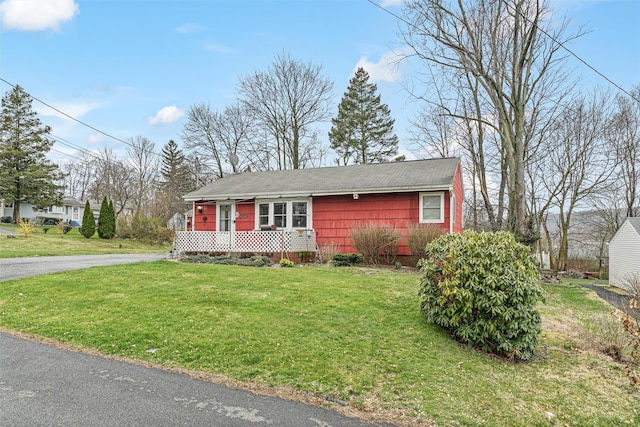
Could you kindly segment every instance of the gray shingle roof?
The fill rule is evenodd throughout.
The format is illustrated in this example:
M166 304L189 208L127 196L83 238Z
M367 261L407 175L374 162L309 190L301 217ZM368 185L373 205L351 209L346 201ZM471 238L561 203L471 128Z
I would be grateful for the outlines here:
M292 197L300 197L365 193L423 191L447 189L452 185L456 170L461 160L457 158L440 158L434 159L321 168L243 173L225 177L184 196L185 201L265 198Z

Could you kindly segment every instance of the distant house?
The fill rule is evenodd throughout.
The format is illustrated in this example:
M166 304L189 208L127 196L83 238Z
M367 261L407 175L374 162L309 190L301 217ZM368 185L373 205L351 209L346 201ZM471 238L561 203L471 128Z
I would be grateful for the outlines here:
M37 209L34 205L27 203L20 203L20 215L22 219L33 221L40 219L56 219L64 221L68 223L74 222L81 225L84 209L84 203L72 197L65 197L61 205L52 206L42 209ZM4 200L0 200L0 218L5 217L12 217L14 207L13 203Z
M434 159L322 168L243 173L225 177L184 196L184 200L193 204L187 232L177 232L174 250L187 253L198 252L269 253L275 256L300 252L314 252L322 245L335 245L343 252L356 252L351 239L352 228L372 223L383 226L395 226L405 238L410 224L427 223L436 224L449 234L463 232L462 213L463 191L460 160L456 158ZM398 255L406 257L410 255L405 239L402 239Z
M624 289L629 289L630 281L637 281L636 283L640 286L640 217L627 218L609 242L609 283L614 286Z

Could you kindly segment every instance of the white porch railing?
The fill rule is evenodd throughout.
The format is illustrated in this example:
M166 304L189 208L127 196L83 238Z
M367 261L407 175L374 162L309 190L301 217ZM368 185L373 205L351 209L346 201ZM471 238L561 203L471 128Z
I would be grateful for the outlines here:
M277 230L273 231L251 231L229 232L194 231L180 231L175 234L174 251L180 253L212 252L239 253L310 252L316 252L316 238L314 230Z

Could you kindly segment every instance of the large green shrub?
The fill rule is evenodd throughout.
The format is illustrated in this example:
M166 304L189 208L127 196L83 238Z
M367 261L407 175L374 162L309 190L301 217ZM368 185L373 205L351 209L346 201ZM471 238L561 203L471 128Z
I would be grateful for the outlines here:
M541 319L536 307L537 302L543 298L543 292L538 282L539 274L534 257L530 255L529 248L517 242L511 234L503 232L497 233L480 233L468 231L461 235L455 234L443 236L435 240L426 247L426 257L418 263L424 276L421 281L420 308L426 319L445 328L460 340L488 352L518 360L528 360L533 356L541 328Z
M394 263L398 252L400 236L399 232L393 226L382 226L372 223L366 225L352 228L351 235L354 247L361 253L366 263L377 265L383 262L390 264Z
M94 217L93 212L90 207L90 203L88 199L85 204L83 215L82 224L79 230L80 234L87 238L91 238L95 234L96 226Z

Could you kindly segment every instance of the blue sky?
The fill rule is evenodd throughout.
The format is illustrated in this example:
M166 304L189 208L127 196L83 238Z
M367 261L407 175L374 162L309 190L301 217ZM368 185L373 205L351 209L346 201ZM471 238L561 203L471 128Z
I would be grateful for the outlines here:
M389 104L403 152L407 149L407 127L417 107L402 88L408 71L391 66L392 51L400 49L397 23L394 18L366 0L235 0L0 0L0 77L13 84L19 84L31 95L109 135L124 140L143 135L155 143L157 151L172 138L179 143L186 112L191 105L203 102L220 111L234 102L235 88L239 76L267 69L277 54L286 53L296 60L322 65L324 75L334 82L335 110L356 68L363 65L377 85L383 102ZM640 0L550 0L559 15L566 14L575 25L584 24L592 31L569 46L575 54L627 91L640 82ZM93 150L109 147L122 154L127 145L63 116L34 100L33 106L44 123L52 126L54 138L66 140L56 144L51 155L56 161L74 161L75 147ZM616 90L604 79L576 61L576 75L582 75L582 85L587 89L599 86ZM377 4L395 13L401 13L400 0L375 0ZM0 81L0 91L3 95L12 87Z

